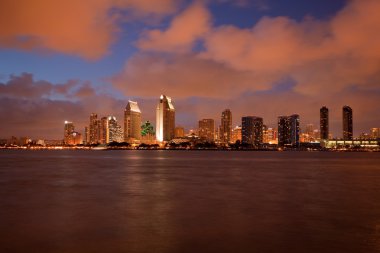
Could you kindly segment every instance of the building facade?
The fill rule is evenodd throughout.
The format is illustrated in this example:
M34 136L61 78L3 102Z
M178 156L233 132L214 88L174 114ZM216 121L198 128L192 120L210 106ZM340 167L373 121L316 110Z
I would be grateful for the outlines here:
M142 139L141 138L141 112L137 102L132 101L128 101L128 103L124 111L124 141L126 142L130 142L134 141Z
M73 122L65 121L64 126L64 144L68 145L68 144L72 142L73 136L72 134L74 133L75 129Z
M231 142L232 126L232 112L229 110L231 109L227 109L223 111L221 117L221 123L219 131L219 138L220 142L224 143L228 143Z
M245 116L247 117L242 117L242 143L245 144L249 144L255 146L253 147L258 147L263 144L263 120L261 117L251 116Z
M174 136L176 138L181 138L185 136L185 132L184 127L178 126L179 127L175 127Z
M235 126L237 127L233 128L232 132L231 141L232 143L236 143L236 141L240 141L241 143L242 139L242 127L240 126Z
M343 119L343 139L346 140L352 140L353 138L353 112L350 106L344 106L342 111L343 113L342 117Z
M116 117L112 116L109 116L108 118L109 136L109 142L123 142L123 132L121 127L117 122Z
M172 102L171 98L161 94L160 98L156 111L156 137L157 141L169 141L173 139L174 138L175 120L175 109L172 103Z
M100 120L97 119L97 115L96 113L92 113L90 116L89 134L90 140L90 144L95 144L99 143L100 127Z
M281 147L299 147L300 143L300 126L299 115L295 114L294 115L288 116L279 116L278 119L278 146Z
M198 121L198 135L202 140L211 141L211 142L215 140L215 123L213 119L203 119Z
M329 111L327 107L325 106L323 106L320 110L320 139L325 140L329 139Z

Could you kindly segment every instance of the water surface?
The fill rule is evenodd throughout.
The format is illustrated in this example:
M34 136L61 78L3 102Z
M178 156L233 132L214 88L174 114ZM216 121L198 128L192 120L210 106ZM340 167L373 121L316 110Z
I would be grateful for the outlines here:
M1 150L0 155L0 252L198 252L380 252L380 153L279 152L170 151L31 151Z

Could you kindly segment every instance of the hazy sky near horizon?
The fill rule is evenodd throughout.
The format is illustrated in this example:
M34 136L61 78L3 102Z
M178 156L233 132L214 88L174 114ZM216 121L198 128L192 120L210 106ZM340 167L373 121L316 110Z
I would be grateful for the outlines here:
M292 0L200 0L196 1L178 0L66 0L1 0L0 5L0 117L4 120L0 126L0 138L8 138L12 135L36 138L57 139L62 138L64 120L74 121L76 130L83 133L84 126L88 124L90 113L95 112L100 116L114 115L122 123L124 107L129 99L137 101L143 113L143 120L155 121L155 110L160 94L172 97L176 111L176 124L183 126L187 129L196 128L200 118L214 118L219 125L221 112L228 107L232 110L234 126L240 124L242 116L254 115L264 117L264 123L271 127L276 127L277 116L296 113L300 115L302 129L311 122L319 128L319 108L325 104L330 110L330 127L334 136L341 137L343 105L351 105L354 113L354 136L380 125L380 0L324 0L314 1Z

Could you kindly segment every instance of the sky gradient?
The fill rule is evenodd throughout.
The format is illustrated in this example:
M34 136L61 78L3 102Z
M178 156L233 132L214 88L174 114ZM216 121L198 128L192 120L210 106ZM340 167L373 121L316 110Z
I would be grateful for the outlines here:
M0 138L8 138L12 135L35 138L60 139L63 135L63 121L68 120L73 121L78 131L83 133L84 126L88 124L90 113L95 112L100 116L115 115L121 123L124 108L129 98L137 101L142 111L143 120L155 121L155 108L161 93L172 97L176 111L176 124L188 129L197 127L198 120L202 118L214 118L219 125L221 112L228 107L232 110L234 126L240 124L241 117L250 115L264 117L264 123L271 127L276 127L277 116L296 113L300 115L302 129L311 122L319 129L319 108L325 105L330 109L330 128L334 137L342 137L342 106L349 105L353 108L354 136L358 136L361 132L369 132L370 127L380 127L380 15L380 0L323 0L317 1L245 0L237 1L223 0L195 1L155 0L70 0L66 1L40 0L2 0L0 4L0 117L4 120L0 127Z

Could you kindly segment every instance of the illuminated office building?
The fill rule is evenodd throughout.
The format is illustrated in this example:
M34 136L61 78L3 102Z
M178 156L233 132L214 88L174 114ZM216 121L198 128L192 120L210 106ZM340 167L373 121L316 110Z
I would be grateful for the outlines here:
M109 143L109 126L108 117L102 117L100 121L100 126L99 133L100 131L99 138L100 136L99 141L101 144L105 144Z
M242 143L247 144L254 145L252 146L259 147L263 142L263 120L261 117L249 116L245 116L247 117L242 117Z
M99 143L100 127L100 122L97 118L97 114L96 113L92 113L90 116L90 123L89 127L90 139L90 144L95 144Z
M223 111L221 117L221 123L219 133L219 138L222 143L228 143L231 141L232 127L232 114L230 110L228 109L227 109Z
M75 129L73 128L75 128L73 122L65 121L64 124L64 144L68 144L73 141L71 141L72 137L72 133L73 133Z
M141 138L141 112L137 102L132 101L128 101L128 103L125 109L124 114L124 141L126 142L130 142L134 140L140 140Z
M287 116L282 116L278 117L278 143L279 147L299 147L300 143L300 128L299 115L293 114L295 115Z
M198 129L198 136L202 139L208 141L214 141L215 139L215 123L213 119L201 119L203 120L199 120Z
M175 138L181 138L185 136L185 132L184 127L178 126L179 127L175 127L174 134Z
M156 111L156 137L157 141L169 141L173 139L174 138L175 118L175 109L172 103L172 102L171 98L161 94L160 98Z
M121 127L117 122L116 117L112 116L109 116L108 119L109 137L109 142L123 142L123 132Z
M343 139L346 140L352 140L353 138L353 113L352 109L348 106L344 106L342 111L343 113Z
M232 129L231 141L232 143L236 143L236 141L241 141L242 139L242 127L240 126L236 126L236 127Z

